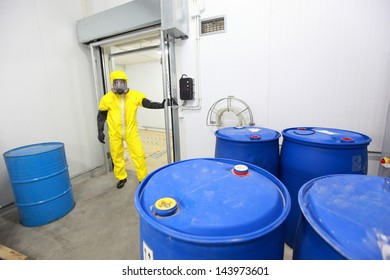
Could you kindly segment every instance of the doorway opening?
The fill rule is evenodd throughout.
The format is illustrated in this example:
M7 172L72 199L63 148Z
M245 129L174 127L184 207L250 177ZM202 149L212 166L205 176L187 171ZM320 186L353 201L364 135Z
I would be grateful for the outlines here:
M128 87L144 93L150 101L161 102L164 100L164 83L165 75L170 75L164 71L162 55L161 33L159 28L156 29L133 33L129 35L115 39L111 39L107 42L103 42L96 47L92 52L99 54L100 60L96 59L95 80L101 80L102 89L99 98L111 89L109 75L112 71L121 70L127 74L128 80ZM137 120L140 138L142 143L146 158L147 168L149 173L169 163L171 158L174 157L174 149L172 137L172 128L168 125L171 121L171 111L166 108L157 110L139 107L137 111ZM135 169L125 143L125 167L130 177L135 173ZM105 146L105 152L109 171L112 171L112 164L108 146ZM101 76L97 73L101 71Z

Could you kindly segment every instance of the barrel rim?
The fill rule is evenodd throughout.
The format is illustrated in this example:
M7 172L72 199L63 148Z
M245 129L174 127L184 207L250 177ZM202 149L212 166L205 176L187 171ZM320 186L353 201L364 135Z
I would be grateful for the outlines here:
M11 149L3 153L3 157L9 157L7 158L16 157L27 157L45 153L53 151L61 148L64 147L64 143L62 142L40 142L42 143L38 143L26 145ZM16 151L19 150L31 147L42 145L49 145L52 144L60 145L61 146L51 149L53 150L49 150L38 152L33 154L23 155L12 155L11 153Z
M331 174L329 175L321 176L310 180L303 185L300 189L298 193L298 202L301 212L305 219L310 225L313 230L322 238L337 252L342 256L348 259L354 259L352 255L348 254L347 250L343 250L344 246L336 239L327 233L321 225L320 225L314 220L312 215L308 208L304 207L305 203L305 199L308 193L313 186L314 183L320 180L333 177L348 176L360 177L365 176L380 178L386 179L384 177L367 175L361 174Z
M156 229L164 234L168 235L172 238L190 243L205 244L230 244L247 242L264 236L284 223L291 209L291 199L288 190L278 178L269 172L255 165L248 163L244 163L249 167L259 172L276 184L284 202L284 207L282 212L277 219L276 219L271 223L261 229L243 234L220 236L203 236L180 232L157 222L148 215L146 213L141 205L140 198L148 181L153 175L170 166L189 161L200 160L205 160L220 161L233 164L239 164L243 161L221 158L194 158L190 159L184 160L166 165L157 169L148 175L139 185L136 190L134 199L136 208L141 220L143 220Z
M220 139L225 140L232 142L248 143L255 144L261 143L274 141L278 140L281 136L281 134L279 131L263 127L251 126L245 126L239 129L255 128L266 129L270 131L271 132L275 132L275 136L274 138L266 139L261 139L258 141L254 141L250 139L246 140L242 140L234 139L227 137L227 136L220 133L217 133L224 129L235 128L233 127L226 127L219 129L216 131L214 133L215 136Z
M287 133L288 131L295 130L296 130L302 127L293 127L287 128L282 131L282 135L284 139L284 140L288 140L292 142L300 143L304 143L307 145L317 146L324 147L340 148L341 147L346 149L351 148L368 146L371 142L372 138L366 135L359 132L348 130L337 128L323 127L307 126L306 129L321 129L334 130L343 131L345 132L357 134L364 138L366 140L359 143L351 142L352 143L347 142L341 143L323 143L315 141L309 138L305 140L300 138L297 138L293 137Z

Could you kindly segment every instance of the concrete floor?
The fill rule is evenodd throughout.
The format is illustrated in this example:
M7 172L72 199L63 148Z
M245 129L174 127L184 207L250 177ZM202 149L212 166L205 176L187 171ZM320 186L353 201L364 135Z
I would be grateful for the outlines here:
M101 170L95 172L92 178L89 173L72 181L72 190L76 204L72 211L60 219L43 226L35 227L26 227L20 224L17 207L13 205L0 209L0 244L4 245L25 255L31 259L44 260L139 260L139 217L134 205L134 196L138 183L135 175L132 171L128 171L128 181L123 189L116 189L116 180L113 174ZM285 259L291 259L292 252L289 247L285 245Z
M76 204L72 211L60 219L43 226L35 227L26 227L20 224L17 207L13 205L0 209L0 243L27 256L31 259L44 260L80 260L84 259L93 260L126 260L139 259L139 218L133 202L134 195L138 182L134 174L129 173L128 181L123 189L116 189L116 180L112 173L106 173L102 170L95 172L94 177L85 176L72 180L72 190Z
M123 189L116 189L117 181L112 173L107 173L103 168L76 178L72 179L72 191L76 204L72 211L60 219L43 226L35 227L25 227L19 223L18 209L14 204L0 209L0 244L26 255L29 259L44 260L139 260L139 217L134 205L134 196L138 183L131 161L126 157L126 169L128 173L128 181ZM149 173L166 164L165 133L144 130L140 130L140 136L144 147ZM292 250L286 245L284 259L292 259Z

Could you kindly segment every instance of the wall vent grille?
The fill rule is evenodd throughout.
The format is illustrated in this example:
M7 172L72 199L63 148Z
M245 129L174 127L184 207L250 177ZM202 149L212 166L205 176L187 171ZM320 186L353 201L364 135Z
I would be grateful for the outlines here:
M201 35L212 34L224 32L226 31L225 19L224 15L223 17L219 17L215 18L201 20L200 25L201 23Z

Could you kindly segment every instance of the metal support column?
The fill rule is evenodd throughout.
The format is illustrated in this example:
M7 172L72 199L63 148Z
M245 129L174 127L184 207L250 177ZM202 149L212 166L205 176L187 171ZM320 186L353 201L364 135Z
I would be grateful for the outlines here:
M162 30L160 35L162 59L163 77L163 88L164 99L172 99L177 100L178 96L177 91L176 68L175 53L175 39ZM172 163L171 146L171 138L173 143L173 161L175 162L181 160L180 151L180 145L179 122L178 106L168 106L167 101L164 108L165 118L165 125L166 135L167 157L168 163Z

